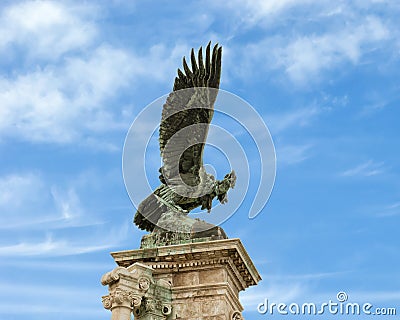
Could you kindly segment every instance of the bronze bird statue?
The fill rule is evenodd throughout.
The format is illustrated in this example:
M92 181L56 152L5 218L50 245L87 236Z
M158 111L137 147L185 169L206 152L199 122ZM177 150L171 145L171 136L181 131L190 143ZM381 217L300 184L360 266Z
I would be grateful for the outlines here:
M141 202L135 215L134 222L139 228L157 234L157 242L172 243L172 239L181 239L208 238L217 239L226 238L224 231L220 228L206 222L188 217L188 213L193 209L200 206L210 212L212 206L212 202L215 197L223 204L227 201L227 193L229 189L234 187L236 179L234 171L227 174L222 181L216 180L213 175L207 173L203 165L203 154L210 123L212 119L220 82L222 48L217 43L211 51L211 42L206 46L204 62L202 48L199 49L197 60L193 48L191 52L191 69L183 57L183 72L178 68L172 92L168 96L163 107L159 133L159 142L163 164L159 171L161 184L154 192Z

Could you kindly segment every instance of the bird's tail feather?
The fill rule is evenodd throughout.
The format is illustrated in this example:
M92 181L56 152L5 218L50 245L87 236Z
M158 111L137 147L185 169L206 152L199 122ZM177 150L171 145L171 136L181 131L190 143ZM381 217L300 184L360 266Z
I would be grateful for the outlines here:
M163 213L167 211L168 209L158 198L153 192L145 199L141 202L136 213L134 218L134 222L140 229L148 231L152 231Z

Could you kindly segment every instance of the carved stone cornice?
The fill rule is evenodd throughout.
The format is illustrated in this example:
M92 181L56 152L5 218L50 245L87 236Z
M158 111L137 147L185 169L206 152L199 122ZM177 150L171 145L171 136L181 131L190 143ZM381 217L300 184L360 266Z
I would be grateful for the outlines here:
M240 284L241 290L258 283L261 278L241 242L240 239L226 239L207 242L191 243L154 248L131 250L110 253L119 266L128 266L138 261L142 262L154 269L175 269L184 270L187 268L202 266L211 266L217 264L229 264L232 271Z

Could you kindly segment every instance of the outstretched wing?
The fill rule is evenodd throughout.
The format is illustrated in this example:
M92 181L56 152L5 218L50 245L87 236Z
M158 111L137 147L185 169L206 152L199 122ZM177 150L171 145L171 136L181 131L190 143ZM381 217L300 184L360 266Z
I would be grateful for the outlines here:
M209 126L213 115L213 108L220 82L222 48L217 45L211 51L210 44L206 47L205 64L203 58L202 48L199 49L197 62L193 48L191 54L191 70L183 57L183 72L179 69L172 91L163 107L159 136L160 148L164 166L160 170L160 179L163 184L155 190L152 194L142 201L135 215L134 221L141 229L152 231L160 217L169 210L167 203L173 204L177 199L171 199L175 196L179 197L180 192L175 188L170 187L182 185L180 178L188 185L193 186L197 185L200 180L199 171L202 166L202 157Z
M222 48L216 44L211 53L210 42L206 48L205 65L203 59L202 47L199 49L197 62L193 48L191 52L191 70L183 57L183 72L178 68L178 75L175 79L174 88L163 107L159 136L160 148L164 166L160 169L160 179L163 183L168 182L174 184L174 179L182 179L184 183L190 186L195 186L200 182L199 171L203 164L202 159L209 126L214 112L213 106L217 95L220 81Z

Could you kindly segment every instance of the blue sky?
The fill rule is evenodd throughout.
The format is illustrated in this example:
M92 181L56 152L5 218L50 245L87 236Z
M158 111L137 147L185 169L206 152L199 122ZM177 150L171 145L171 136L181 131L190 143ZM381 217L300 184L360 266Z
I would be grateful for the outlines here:
M109 311L103 309L100 298L108 290L100 285L100 276L115 267L109 251L138 248L142 234L132 223L134 210L124 186L121 165L124 140L131 123L144 107L169 91L183 55L211 40L224 46L221 88L236 94L251 104L267 123L276 147L277 171L275 186L267 206L254 220L248 219L249 200L222 226L230 237L240 237L263 278L259 285L241 293L246 319L262 319L268 316L257 314L256 307L267 298L272 302L327 302L343 290L352 302L369 302L378 307L399 307L400 295L399 259L400 175L398 143L400 43L398 24L400 5L392 1L357 0L351 1L271 0L235 1L227 3L220 1L187 1L183 7L179 1L63 1L51 2L3 1L0 7L0 258L0 319L110 319ZM153 153L158 162L158 153L155 147ZM159 120L161 110L153 116Z

